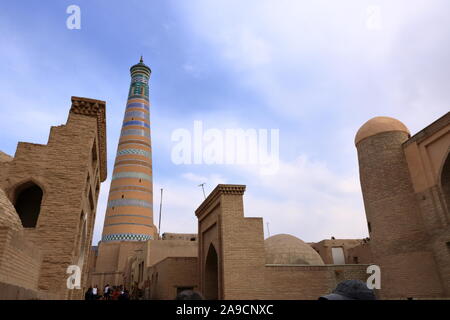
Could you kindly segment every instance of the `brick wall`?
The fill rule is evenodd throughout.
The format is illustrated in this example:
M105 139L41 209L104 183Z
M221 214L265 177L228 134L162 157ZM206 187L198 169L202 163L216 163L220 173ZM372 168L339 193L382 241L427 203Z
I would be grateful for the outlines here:
M262 218L245 218L242 198L246 186L238 185L218 185L196 211L199 222L199 246L200 288L205 293L205 285L208 275L205 267L210 246L212 244L217 252L218 268L218 299L255 299L264 296L264 270L265 256Z
M99 185L106 177L106 155L104 117L104 102L90 99L73 97L71 110L66 125L51 128L48 144L43 145L19 142L14 159L6 163L0 173L0 186L6 193L10 199L15 199L17 191L25 183L31 181L42 189L43 196L36 227L24 230L24 235L41 250L43 256L39 276L38 289L45 291L50 295L60 293L62 298L67 298L69 294L66 285L67 275L67 266L77 264L81 261L88 261L89 249L91 242ZM78 245L82 242L80 217L83 212L87 220L87 230L84 240L87 244L81 252ZM87 263L83 263L82 284L86 285L87 273Z
M146 242L146 247L143 249L146 253L146 257L145 266L147 267L151 266L168 257L197 257L198 253L198 241L180 240L150 240Z
M119 242L100 242L98 246L98 253L95 265L91 265L89 272L90 284L88 285L97 285L102 289L107 283L113 286L124 285L124 278L129 257L131 257L141 250L143 250L145 242L121 241Z
M360 170L360 177L367 219L371 226L370 237L374 263L380 266L382 275L382 282L381 297L386 298L411 297L438 297L444 294L434 257L429 247L429 238L426 232L413 189L402 145L409 137L407 133L398 131L391 131L377 134L360 141L357 145Z
M4 227L0 227L0 282L9 284L26 289L37 290L39 275L41 264L42 256L38 248L24 238L22 234L9 228Z
M316 243L308 243L318 252L325 264L332 264L334 263L332 255L332 248L339 247L343 249L345 260L346 258L346 263L353 263L353 261L348 261L347 259L349 255L349 250L361 244L363 239L327 239Z
M321 266L267 265L264 270L265 286L266 289L264 299L285 300L317 300L320 296L328 294L334 289L339 282L352 279L361 280L365 282L368 276L366 272L367 265L325 265Z
M197 258L193 257L168 257L149 268L150 280L150 298L157 300L174 300L177 294L177 288L184 288L188 287L198 290Z
M356 263L361 264L371 264L373 263L373 259L370 242L366 242L368 243L363 243L359 245L348 249L346 259L347 263L354 264Z

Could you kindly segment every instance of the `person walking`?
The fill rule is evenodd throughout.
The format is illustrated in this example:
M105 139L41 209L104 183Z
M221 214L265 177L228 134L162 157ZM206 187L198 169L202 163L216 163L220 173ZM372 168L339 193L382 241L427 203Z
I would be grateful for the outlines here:
M85 300L93 300L92 287L89 287L85 294Z
M96 300L98 299L98 287L96 284L92 289L93 299Z
M108 283L104 288L104 299L106 300L110 300L111 289Z

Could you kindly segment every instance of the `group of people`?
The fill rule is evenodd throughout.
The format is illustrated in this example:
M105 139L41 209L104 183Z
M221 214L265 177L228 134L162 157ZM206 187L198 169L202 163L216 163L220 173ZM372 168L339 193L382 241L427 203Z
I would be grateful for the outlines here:
M130 296L128 290L126 289L122 286L114 286L112 287L108 284L104 287L103 294L100 293L96 284L94 287L89 287L85 294L85 300L130 300Z
M359 280L345 280L338 284L336 288L330 294L319 297L319 300L377 300L373 290L368 288L367 284ZM85 295L85 300L130 300L130 296L127 290L122 286L113 286L112 289L108 283L104 288L103 295L100 295L97 286L91 287L88 290ZM178 294L175 300L204 300L204 297L198 292L191 290L184 290Z

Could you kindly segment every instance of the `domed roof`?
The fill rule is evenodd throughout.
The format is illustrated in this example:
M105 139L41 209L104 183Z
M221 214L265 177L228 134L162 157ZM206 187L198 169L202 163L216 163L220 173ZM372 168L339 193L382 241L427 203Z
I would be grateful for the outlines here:
M286 234L280 234L267 238L265 242L266 264L297 264L320 265L325 264L319 254L309 245L300 239L294 236Z
M131 74L132 74L140 72L145 74L149 77L151 73L151 69L143 62L143 57L141 56L139 63L135 64L136 65L131 66L130 70Z
M2 189L0 189L0 226L6 226L18 231L23 229L21 221L14 207L11 203Z
M355 145L359 143L362 140L368 137L384 132L397 131L401 131L410 134L409 130L403 123L396 119L389 117L374 117L365 123L358 131L355 138Z

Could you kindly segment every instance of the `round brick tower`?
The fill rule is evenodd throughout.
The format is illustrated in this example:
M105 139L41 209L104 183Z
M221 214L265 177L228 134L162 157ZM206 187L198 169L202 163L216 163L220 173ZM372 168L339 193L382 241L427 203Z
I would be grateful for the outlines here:
M365 123L359 130L355 139L358 155L361 187L363 195L366 215L371 242L370 242L374 263L381 267L381 289L380 293L382 298L435 297L441 294L436 288L440 287L434 259L432 254L427 246L428 241L416 202L408 167L402 145L410 136L408 129L405 125L396 119L385 117L376 117Z
M103 231L102 241L106 242L115 241L144 241L150 239L154 239L157 232L153 222L153 203L152 167L149 105L149 81L151 69L144 64L141 56L140 62L130 68L131 81L120 138L118 145L113 174L110 188L108 202Z

